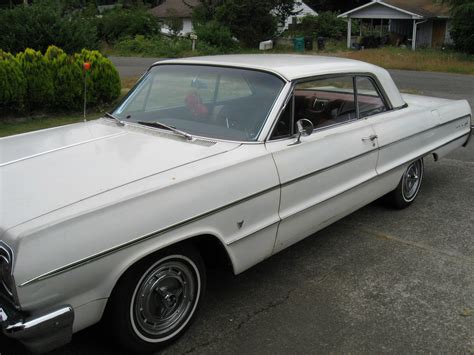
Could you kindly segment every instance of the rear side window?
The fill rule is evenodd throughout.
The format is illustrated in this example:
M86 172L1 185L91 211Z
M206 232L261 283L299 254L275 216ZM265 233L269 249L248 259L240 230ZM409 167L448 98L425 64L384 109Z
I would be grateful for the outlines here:
M356 78L357 96L359 114L359 118L363 118L386 111L387 108L378 91L374 83L371 78L366 77L362 77L360 76Z

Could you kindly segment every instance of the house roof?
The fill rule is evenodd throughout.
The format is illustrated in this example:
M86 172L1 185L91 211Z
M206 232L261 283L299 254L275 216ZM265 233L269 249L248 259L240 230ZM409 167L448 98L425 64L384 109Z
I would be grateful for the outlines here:
M436 2L432 0L384 0L384 2L395 7L407 10L414 13L418 14L424 17L449 17L450 13L449 7L445 4L440 2Z
M339 17L347 17L353 13L358 12L363 12L367 8L377 5L381 5L406 14L411 15L415 18L423 18L450 17L450 7L443 3L439 3L432 0L371 0L373 1L348 11L340 15Z
M176 16L182 18L190 18L192 15L193 8L200 4L200 0L165 0L163 3L155 7L150 10L152 14L159 18L166 18L172 16Z

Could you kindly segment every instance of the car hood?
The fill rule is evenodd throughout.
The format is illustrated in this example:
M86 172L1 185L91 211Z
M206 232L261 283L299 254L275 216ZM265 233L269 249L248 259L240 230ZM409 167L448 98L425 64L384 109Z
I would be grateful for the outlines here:
M106 118L99 120L59 127L0 139L0 233L20 224L48 213L83 200L153 175L228 151L237 147L238 143L214 142L200 140L188 141L171 133L128 125L121 128Z

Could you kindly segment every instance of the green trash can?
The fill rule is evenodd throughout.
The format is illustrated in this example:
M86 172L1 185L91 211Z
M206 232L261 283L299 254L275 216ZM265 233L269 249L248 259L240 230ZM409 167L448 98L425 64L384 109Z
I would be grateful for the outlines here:
M294 45L294 51L299 52L304 52L305 46L305 42L304 37L296 37L293 39Z

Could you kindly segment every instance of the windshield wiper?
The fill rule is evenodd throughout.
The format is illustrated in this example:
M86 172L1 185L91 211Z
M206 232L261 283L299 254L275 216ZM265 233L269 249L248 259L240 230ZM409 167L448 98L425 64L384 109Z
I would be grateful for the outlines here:
M114 119L117 123L118 125L123 126L125 125L125 123L117 117L111 114L111 113L106 112L105 111L104 116Z
M192 140L193 137L188 133L184 131L177 129L176 127L165 124L158 121L153 121L149 122L145 121L139 121L136 123L140 124L155 127L167 129L184 137L188 140Z

